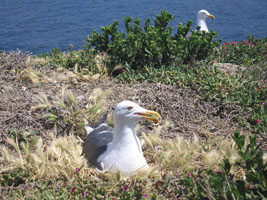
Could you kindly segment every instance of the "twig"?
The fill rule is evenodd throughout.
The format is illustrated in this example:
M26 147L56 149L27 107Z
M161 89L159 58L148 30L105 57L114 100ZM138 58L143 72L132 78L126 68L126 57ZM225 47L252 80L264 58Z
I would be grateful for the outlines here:
M216 199L209 190L204 187L200 182L196 181L201 187L205 192L206 190L206 192L208 195L210 199L215 200L216 200Z
M236 199L231 188L227 175L225 174L226 179L227 183L228 186L231 192L231 197L232 195L233 200L237 200Z
M8 118L1 121L1 123L3 123L10 120L14 118L19 114L17 113L11 117Z

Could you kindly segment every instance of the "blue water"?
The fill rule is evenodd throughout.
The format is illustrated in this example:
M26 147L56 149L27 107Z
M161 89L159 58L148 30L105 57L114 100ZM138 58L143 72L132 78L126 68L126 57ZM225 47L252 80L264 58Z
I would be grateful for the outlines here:
M153 21L156 14L160 14L160 10L164 9L172 13L175 18L172 23L176 30L176 25L180 22L185 23L191 19L195 21L197 11L201 9L205 9L215 16L216 20L207 19L209 30L213 29L218 32L220 38L224 41L240 41L246 39L249 34L259 38L263 37L267 37L267 0L182 0L102 0L0 0L0 50L8 51L19 49L23 51L29 51L35 54L39 54L43 52L50 52L52 48L58 47L62 50L66 50L69 44L73 44L75 49L82 49L85 38L95 30L100 31L100 27L111 24L115 20L119 20L120 29L124 28L123 17L130 16L140 18L143 23L149 16Z

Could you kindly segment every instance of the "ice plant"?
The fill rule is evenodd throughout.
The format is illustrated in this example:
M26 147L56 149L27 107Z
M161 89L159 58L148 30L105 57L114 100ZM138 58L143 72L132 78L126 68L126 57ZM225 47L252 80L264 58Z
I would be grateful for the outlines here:
M70 55L70 59L72 59L72 55Z
M121 69L121 72L124 73L125 71L125 69Z
M192 176L190 172L189 174L188 172L187 177L191 178Z
M24 187L23 190L26 191L27 189L27 187Z
M256 122L256 123L260 124L258 123L261 123L261 120L257 119Z
M72 190L70 191L74 192L76 189L76 187L72 187Z
M247 46L248 44L248 42L247 42L243 40L243 42L242 40L243 45Z
M129 189L128 185L125 185L124 187L124 191L127 191Z
M85 190L83 193L83 196L86 196L87 192Z
M145 199L146 198L149 196L146 194L143 195Z
M79 173L80 171L80 169L78 168L76 168L76 173Z
M261 106L264 106L264 103L263 102L259 102L260 107Z

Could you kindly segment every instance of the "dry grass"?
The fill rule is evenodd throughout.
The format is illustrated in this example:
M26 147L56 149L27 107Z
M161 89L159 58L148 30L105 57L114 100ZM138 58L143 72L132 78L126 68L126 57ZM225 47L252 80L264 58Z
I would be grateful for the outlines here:
M43 113L43 118L49 120L49 122L58 126L58 131L63 132L62 134L66 135L73 134L84 138L86 137L86 133L83 127L89 123L92 124L97 123L97 122L106 110L106 98L110 91L108 90L104 91L99 88L94 89L90 95L87 98L86 96L87 102L84 106L77 105L79 100L71 91L62 88L60 96L49 97L45 94L40 94L35 97L35 101L39 103L31 107L31 112L39 112Z
M82 149L82 142L78 137L73 135L56 137L55 132L50 134L49 139L45 142L39 137L35 137L19 144L18 141L10 138L6 141L16 150L14 152L5 147L1 149L1 162L5 162L5 166L1 169L0 173L8 173L15 169L23 170L30 173L30 177L25 185L29 186L30 183L41 183L46 180L53 182L55 188L60 186L77 184L77 179L82 188L92 187L90 184L96 183L95 187L105 187L105 196L98 195L99 198L105 197L115 199L113 195L123 192L118 188L124 188L126 185L147 194L150 198L155 192L158 194L159 199L173 198L177 198L175 191L183 191L181 183L188 173L198 173L199 169L210 168L215 171L220 170L219 166L225 158L233 162L239 159L236 147L232 139L212 138L203 143L197 135L190 139L186 139L182 137L178 137L174 139L163 140L160 135L167 128L168 122L163 125L155 128L148 134L143 134L142 140L145 157L149 162L150 168L146 171L138 172L134 175L130 177L124 176L120 172L114 173L107 172L102 174L87 166L85 158L81 155ZM232 165L231 174L234 174L236 178L245 179L245 174L243 170L236 166ZM88 180L89 185L83 185L80 180ZM173 180L169 184L168 188L163 189L169 180Z
M239 158L235 145L232 139L228 138L224 139L220 138L210 139L204 143L196 136L192 139L186 139L182 137L178 137L174 139L164 140L160 137L160 132L169 127L157 127L153 132L153 134L143 134L144 143L143 144L145 154L151 165L151 169L145 174L151 176L163 171L176 175L181 175L194 170L202 168L212 168L216 170L225 157L233 163ZM20 144L17 139L8 138L7 142L15 149L15 153L4 146L1 151L2 157L1 159L8 164L1 172L16 168L20 168L31 171L38 178L57 178L63 175L66 179L71 180L75 174L75 169L78 168L89 172L85 160L82 154L82 140L73 135L56 137L55 132L50 134L49 138L45 144L41 137L35 137L28 139Z
M218 169L220 164L222 163L223 159L229 159L232 164L239 158L235 143L231 138L225 138L221 137L209 138L205 141L195 134L193 138L189 139L179 136L175 138L171 139L164 140L160 137L162 130L167 129L166 124L169 123L164 123L165 127L159 127L156 129L154 134L142 134L146 144L145 150L145 154L150 158L150 162L156 165L159 170L162 171L170 172L175 175L183 175L188 172L196 170L205 168Z
M29 81L34 84L49 82L53 81L48 77L39 72L36 71L31 68L27 68L23 70L24 71L19 72L18 77L23 80L25 80ZM16 75L18 72L15 72Z
M17 139L8 138L7 142L15 149L15 152L11 151L5 147L2 148L1 153L3 157L0 159L8 165L1 169L1 173L4 172L15 169L20 169L30 171L33 179L51 179L64 178L71 182L75 178L76 174L76 169L79 168L82 175L89 176L95 171L93 170L84 170L86 165L86 161L82 155L81 157L82 150L81 141L76 137L72 135L63 137L56 138L54 133L51 133L50 138L47 143L44 143L41 137L36 137L32 138L28 141L19 143Z

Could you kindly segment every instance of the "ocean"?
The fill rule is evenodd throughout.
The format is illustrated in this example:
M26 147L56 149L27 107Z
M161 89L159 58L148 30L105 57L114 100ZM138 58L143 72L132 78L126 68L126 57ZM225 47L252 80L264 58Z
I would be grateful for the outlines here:
M4 51L8 51L20 49L24 52L32 52L32 54L39 54L45 52L50 52L52 48L57 48L66 51L69 44L73 45L75 49L81 49L87 36L94 30L101 32L100 27L112 24L114 20L118 20L120 30L123 30L124 26L123 18L129 16L140 19L143 24L149 17L153 23L156 14L160 14L162 9L172 13L175 18L170 25L174 27L174 31L177 31L177 26L179 22L185 23L189 20L196 21L196 15L199 9L205 9L215 16L216 20L207 19L208 28L215 30L223 41L239 41L246 40L248 35L252 35L257 38L267 37L267 0L185 0L183 1L177 0L82 0L0 0L0 50ZM192 27L195 28L195 22Z

